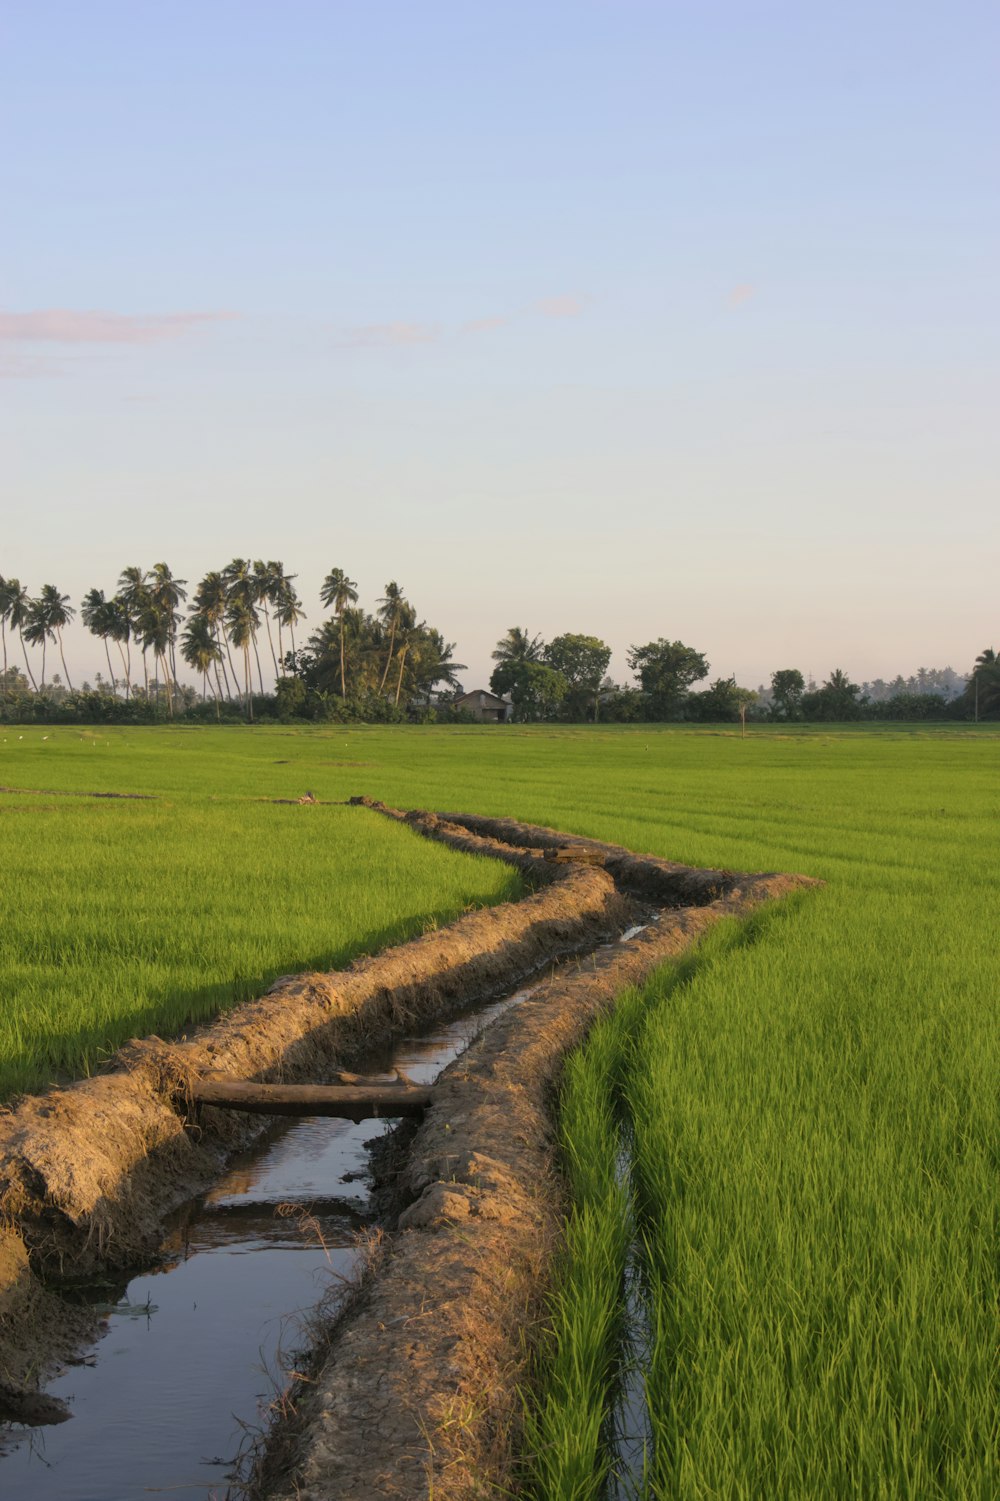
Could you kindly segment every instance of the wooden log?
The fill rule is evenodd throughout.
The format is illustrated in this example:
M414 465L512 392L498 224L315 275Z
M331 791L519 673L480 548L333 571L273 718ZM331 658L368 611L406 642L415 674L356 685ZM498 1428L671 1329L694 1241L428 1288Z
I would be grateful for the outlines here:
M605 865L605 855L603 851L584 847L570 846L566 846L558 848L546 850L543 857L547 862L563 864L570 863L579 863L588 865L601 866Z
M420 1117L431 1101L432 1088L402 1084L328 1085L293 1085L203 1080L192 1085L191 1098L195 1105L276 1115L337 1117L357 1121L374 1118Z

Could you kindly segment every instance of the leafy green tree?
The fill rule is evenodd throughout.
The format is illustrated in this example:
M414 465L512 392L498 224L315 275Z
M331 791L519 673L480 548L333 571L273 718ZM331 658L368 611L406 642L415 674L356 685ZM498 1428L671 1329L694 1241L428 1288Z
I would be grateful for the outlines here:
M722 723L745 719L746 710L758 699L757 691L738 687L734 677L717 679L704 692L689 694L686 712L689 718L708 723Z
M562 674L567 684L565 707L570 717L584 719L592 713L593 721L597 721L599 714L601 685L611 657L611 648L597 637L577 634L564 634L552 639L545 651L545 663Z
M550 718L558 713L566 698L570 686L563 674L545 663L527 657L519 659L512 658L499 664L492 674L490 680L491 691L501 696L508 695L513 705L515 719L521 722Z
M773 672L771 680L772 695L770 714L773 720L795 720L801 718L801 708L805 685L803 674L797 669L783 669Z
M659 638L655 641L630 648L627 659L629 667L636 673L654 719L667 719L679 717L686 701L691 685L707 676L710 666L705 656L682 642Z
M845 672L839 668L834 670L824 684L817 690L805 693L800 701L804 719L833 722L857 720L861 718L860 685L852 683Z

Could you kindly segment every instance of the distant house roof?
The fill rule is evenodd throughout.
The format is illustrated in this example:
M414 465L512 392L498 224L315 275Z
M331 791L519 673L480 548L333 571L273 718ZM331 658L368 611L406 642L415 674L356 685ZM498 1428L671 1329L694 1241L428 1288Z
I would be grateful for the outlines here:
M492 694L489 690L480 689L464 693L454 701L456 706L461 706L471 701L475 701L479 706L494 705L501 707L511 707L511 700Z

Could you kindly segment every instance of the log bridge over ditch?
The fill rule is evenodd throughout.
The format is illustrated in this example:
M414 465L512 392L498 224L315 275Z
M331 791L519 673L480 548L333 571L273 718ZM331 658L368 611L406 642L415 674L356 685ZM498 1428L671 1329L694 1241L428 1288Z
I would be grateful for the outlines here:
M320 1116L347 1119L356 1123L371 1118L420 1118L431 1102L432 1088L403 1083L363 1082L351 1085L271 1084L252 1082L227 1082L202 1079L192 1085L190 1095L193 1105L279 1116Z

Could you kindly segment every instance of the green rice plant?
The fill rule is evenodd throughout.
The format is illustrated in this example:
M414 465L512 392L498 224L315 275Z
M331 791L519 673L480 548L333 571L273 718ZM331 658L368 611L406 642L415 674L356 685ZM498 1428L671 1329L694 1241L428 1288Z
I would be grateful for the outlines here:
M226 803L195 797L143 802L0 795L0 1097L92 1070L129 1037L153 1032L175 1034L261 992L280 974L341 967L355 956L413 936L476 905L515 898L523 892L517 873L497 862L474 859L421 840L409 830L356 808Z
M650 1011L637 1036L627 1088L633 1116L636 1188L654 1335L647 1388L653 1447L648 1494L660 1498L845 1496L983 1498L997 1493L996 1235L1000 1214L996 1169L1000 1056L987 1004L956 1048L953 1021L915 1001L904 1017L842 995L832 1009L817 994L784 992L776 959L808 907L763 912L741 930L713 934L686 973L668 972L648 986Z
M115 790L156 794L154 804L0 795L0 1047L6 1057L68 1060L81 1039L96 1058L111 1032L93 1021L110 995L121 1033L184 1026L201 987L207 1013L271 975L363 949L498 891L494 867L456 859L457 882L444 899L445 851L434 849L358 810L272 806L269 798L375 796L395 804L518 816L694 864L752 870L801 870L829 884L712 948L656 999L628 1057L653 1327L649 1410L661 1465L650 1491L685 1497L814 1496L987 1498L999 1494L997 1225L1000 947L994 933L999 886L997 728L952 726L767 728L603 727L141 729L0 731L0 785L77 792ZM598 1401L576 1396L578 1423L552 1418L538 1454L566 1448L586 1486L608 1466ZM594 1213L581 1245L609 1236L591 1285L609 1286L619 1242ZM599 1348L616 1317L594 1297L595 1336L564 1320L579 1350ZM627 1221L627 1201L604 1216Z
M614 1095L621 1032L609 1017L597 1022L583 1047L567 1062L560 1093L560 1139L570 1201L555 1290L548 1306L548 1321L539 1355L539 1379L526 1404L525 1430L530 1492L543 1501L595 1501L603 1493L610 1457L604 1439L608 1405L615 1378L623 1315L623 1283L631 1231L627 1187L620 1174L620 1147Z

